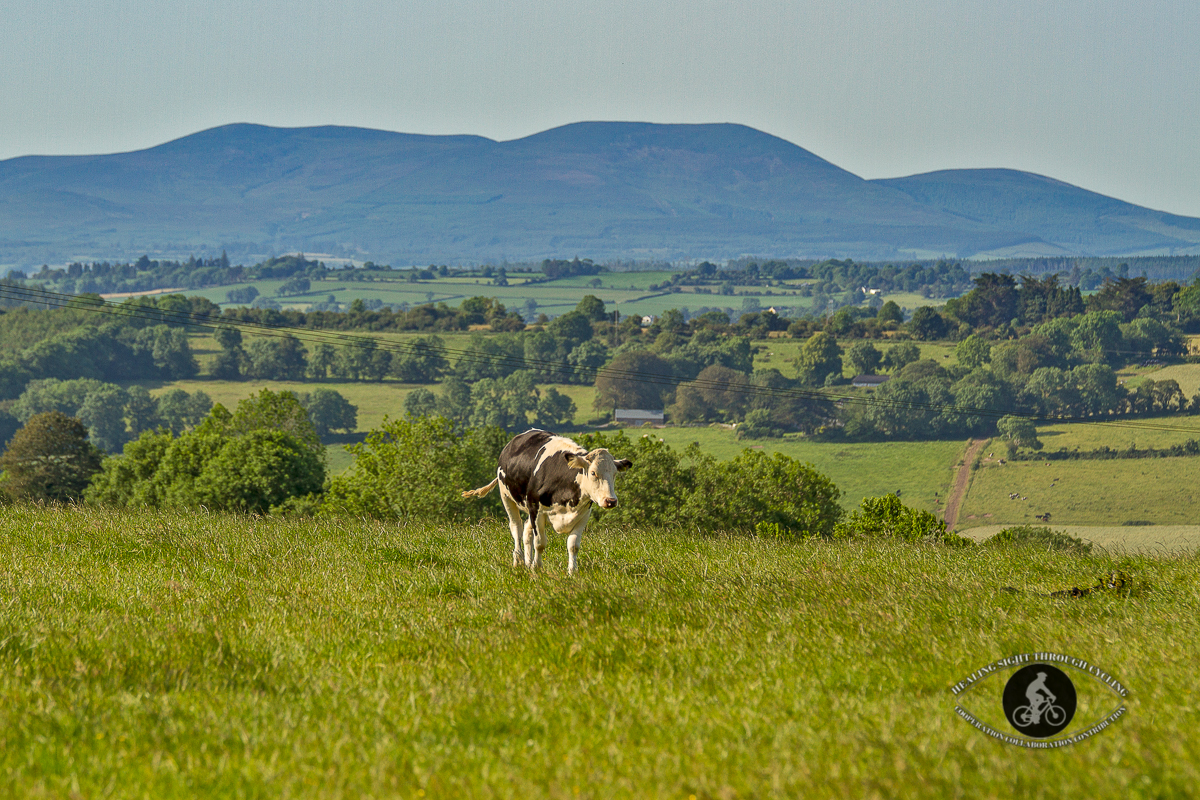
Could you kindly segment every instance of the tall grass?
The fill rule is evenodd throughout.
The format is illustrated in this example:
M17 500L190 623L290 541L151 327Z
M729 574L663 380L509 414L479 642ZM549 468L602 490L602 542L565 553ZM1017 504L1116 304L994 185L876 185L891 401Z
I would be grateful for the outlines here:
M0 510L0 796L606 797L1183 796L1200 784L1196 682L1200 560L1070 555L1017 548L948 549L891 543L792 543L671 531L597 529L585 538L579 576L566 578L563 540L552 535L545 570L537 576L509 566L511 539L499 523L455 528L353 521L294 521L194 513L124 513L15 507ZM1131 686L1127 717L1098 737L1055 752L1031 752L992 741L957 719L949 686L995 658L1032 650L1053 650L1085 658ZM1100 594L1073 601L1002 590L1007 586L1039 592L1092 584L1108 568L1133 573L1139 589L1129 598ZM1100 714L1106 690L1086 690L1078 677L1084 711Z

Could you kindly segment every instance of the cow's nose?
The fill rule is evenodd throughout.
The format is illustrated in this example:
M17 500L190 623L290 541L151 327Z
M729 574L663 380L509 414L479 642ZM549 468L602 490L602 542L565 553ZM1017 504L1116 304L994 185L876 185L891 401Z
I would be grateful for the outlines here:
M606 498L603 502L603 506L608 509L615 508L617 504L617 500L614 496L609 498Z

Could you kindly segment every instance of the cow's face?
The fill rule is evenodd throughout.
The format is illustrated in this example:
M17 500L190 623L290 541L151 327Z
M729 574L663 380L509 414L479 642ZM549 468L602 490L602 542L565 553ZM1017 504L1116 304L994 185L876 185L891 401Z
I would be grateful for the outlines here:
M627 469L633 464L627 459L616 460L607 449L601 448L582 455L568 453L564 454L570 466L581 471L577 479L581 492L603 508L610 509L616 507L617 503L614 484L616 473Z

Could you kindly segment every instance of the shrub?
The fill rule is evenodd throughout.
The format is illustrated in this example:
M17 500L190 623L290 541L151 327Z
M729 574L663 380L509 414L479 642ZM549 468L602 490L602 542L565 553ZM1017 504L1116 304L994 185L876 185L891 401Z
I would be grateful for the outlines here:
M1023 525L1004 529L988 539L983 543L990 546L1026 545L1040 549L1086 554L1091 554L1093 545L1071 536L1062 531L1054 531L1048 527Z
M347 447L355 457L354 469L332 479L321 507L322 514L368 516L383 519L415 518L437 520L476 518L499 510L498 492L489 495L486 502L464 502L460 492L484 485L494 479L497 457L510 436L500 428L477 428L464 432L448 419L438 416L425 416L412 419L385 420L380 429L371 432L364 442Z
M836 535L840 538L887 538L908 541L929 541L958 545L965 544L969 541L947 530L945 522L930 512L905 506L895 494L889 494L878 497L863 499L859 509L854 510L837 528Z
M785 538L831 536L842 513L837 501L841 493L827 477L785 455L746 450L729 462L719 462L693 445L680 454L650 434L630 441L622 431L615 435L588 434L576 440L586 448L607 447L617 457L633 460L633 469L623 473L618 488L619 506L612 511L600 512L618 522L642 526L681 526L707 532L753 532L767 530Z
M198 426L175 439L167 429L145 433L127 445L123 454L107 459L86 495L86 501L100 505L206 507L215 510L263 512L286 503L289 498L319 492L325 480L324 450L305 411L292 392L275 393L265 389L257 395L241 401L233 415L218 403Z

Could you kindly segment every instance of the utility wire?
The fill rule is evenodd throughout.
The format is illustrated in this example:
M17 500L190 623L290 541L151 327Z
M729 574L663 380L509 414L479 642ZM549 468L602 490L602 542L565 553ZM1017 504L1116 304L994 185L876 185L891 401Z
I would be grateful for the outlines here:
M1009 416L1056 424L1089 422L1125 428L1200 433L1200 428L1157 424L1151 422L1066 415L1050 415L1027 411L1011 412L946 404L872 398L859 395L795 388L770 387L752 384L679 378L634 370L572 366L561 362L417 343L382 342L375 338L289 325L277 325L245 320L234 320L189 312L178 312L125 303L114 305L83 300L76 296L0 283L0 295L57 308L72 307L96 313L160 323L168 322L213 330L226 327L274 338L293 338L310 343L412 354L458 355L458 362L501 365L517 369L540 368L595 378L602 376L664 386L687 385L752 396L756 395L830 402L850 403L994 418Z

